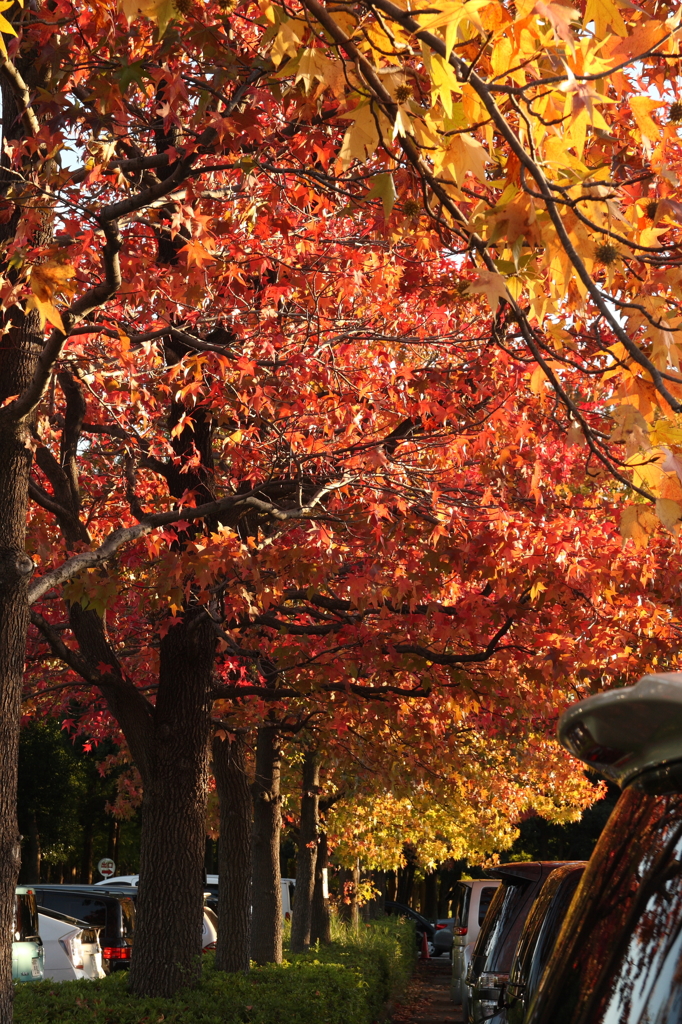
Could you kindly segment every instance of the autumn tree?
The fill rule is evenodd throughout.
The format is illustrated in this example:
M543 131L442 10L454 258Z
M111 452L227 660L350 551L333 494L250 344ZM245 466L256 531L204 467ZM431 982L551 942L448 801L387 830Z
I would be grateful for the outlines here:
M658 529L646 503L657 498L659 522L673 530L679 517L675 351L676 129L658 124L659 108L675 117L677 23L654 6L574 10L555 4L451 3L407 13L386 0L329 9L313 0L296 7L142 2L76 4L61 0L48 7L7 8L3 64L3 334L0 424L0 829L2 861L0 904L6 937L18 861L14 802L20 685L30 604L35 656L105 706L120 725L143 780L145 807L139 940L130 980L135 992L169 994L193 975L199 943L203 830L213 700L256 699L264 722L279 702L342 695L401 702L442 694L465 707L479 699L500 715L523 703L552 712L568 678L580 693L596 671L615 679L667 658L678 592L667 572L668 536L658 532L646 554L621 547L614 525L629 494L637 496L620 527L640 544ZM9 939L0 974L0 1021L9 1020ZM61 684L48 677L29 680L31 695ZM170 836L179 854L168 867Z

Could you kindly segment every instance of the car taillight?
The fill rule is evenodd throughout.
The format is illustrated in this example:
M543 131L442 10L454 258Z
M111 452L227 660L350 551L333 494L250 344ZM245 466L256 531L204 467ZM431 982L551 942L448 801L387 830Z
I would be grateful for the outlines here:
M202 952L205 953L209 951L212 951L216 949L216 942L214 941L204 946Z
M286 921L290 921L291 920L291 916L290 912L287 911L285 914L285 919Z
M467 934L469 928L460 926L453 928L453 935L463 936Z
M104 947L102 950L102 955L103 959L114 960L129 960L131 956L131 946L124 946L122 947Z
M443 930L447 928L447 925L443 924L436 924L435 929L436 927L436 931L438 931Z

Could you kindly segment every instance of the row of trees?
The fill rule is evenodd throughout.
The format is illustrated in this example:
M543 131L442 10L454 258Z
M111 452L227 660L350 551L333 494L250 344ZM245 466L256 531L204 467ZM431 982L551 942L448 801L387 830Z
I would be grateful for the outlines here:
M20 710L38 716L63 704L88 738L121 733L144 787L139 932L129 983L137 993L170 994L196 972L211 747L224 812L238 821L230 863L244 863L251 832L240 740L254 734L254 930L268 945L257 956L276 960L281 748L288 736L309 737L305 794L315 794L318 762L330 773L331 792L352 791L352 812L334 808L337 847L379 861L398 820L405 838L433 845L433 858L484 852L531 805L552 816L577 813L592 797L578 769L560 759L550 739L558 710L572 699L653 666L674 666L679 590L669 554L682 516L678 351L678 17L675 3L561 5L450 0L405 11L387 0L352 3L168 3L55 0L7 8L0 24L7 52L0 65L3 108L0 394L0 935L0 1024L11 1019L10 922L19 855L15 797ZM248 928L244 886L223 904Z

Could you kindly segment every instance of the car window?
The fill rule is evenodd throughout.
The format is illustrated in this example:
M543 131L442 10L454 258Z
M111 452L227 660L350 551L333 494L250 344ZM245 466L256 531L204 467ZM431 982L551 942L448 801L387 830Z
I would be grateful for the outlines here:
M542 973L551 953L564 920L583 873L578 867L563 878L549 905L546 909L540 928L527 977L527 998L530 999L538 987Z
M32 892L17 895L15 899L15 909L13 931L15 941L27 941L39 936L39 927L35 897Z
M547 965L527 1019L530 1024L677 1024L682 1018L682 795L678 792L660 795L646 794L631 787L624 792L610 818L581 881Z
M130 897L125 897L120 900L122 923L122 938L132 938L135 926L136 912L134 902Z
M458 882L455 887L452 905L452 916L454 920L454 927L466 927L468 923L469 906L472 892L472 887L463 883Z
M38 890L35 894L39 905L55 909L92 925L105 929L107 922L107 910L106 903L100 899L96 899L73 892L63 892L42 891Z
M482 925L497 888L498 887L486 887L481 889L479 900L478 924Z
M490 911L486 916L474 952L477 957L482 955L486 958L485 971L505 971L509 969L513 952L510 941L515 925L519 926L519 916L525 908L527 883L523 882L519 884L505 880L497 889L490 906ZM514 938L513 945L517 942Z

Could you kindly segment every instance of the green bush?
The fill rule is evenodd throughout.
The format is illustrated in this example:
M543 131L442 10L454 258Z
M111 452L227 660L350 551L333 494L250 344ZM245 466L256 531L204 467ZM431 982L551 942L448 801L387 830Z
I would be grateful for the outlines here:
M248 975L228 975L215 971L212 957L206 954L202 981L196 988L184 990L172 999L134 997L127 992L127 975L121 971L99 982L27 983L15 987L15 1024L185 1024L373 1024L387 1001L401 992L411 972L415 957L414 929L408 924L392 921L361 925L358 934L336 926L333 944L299 955L288 954L284 964L253 968Z

